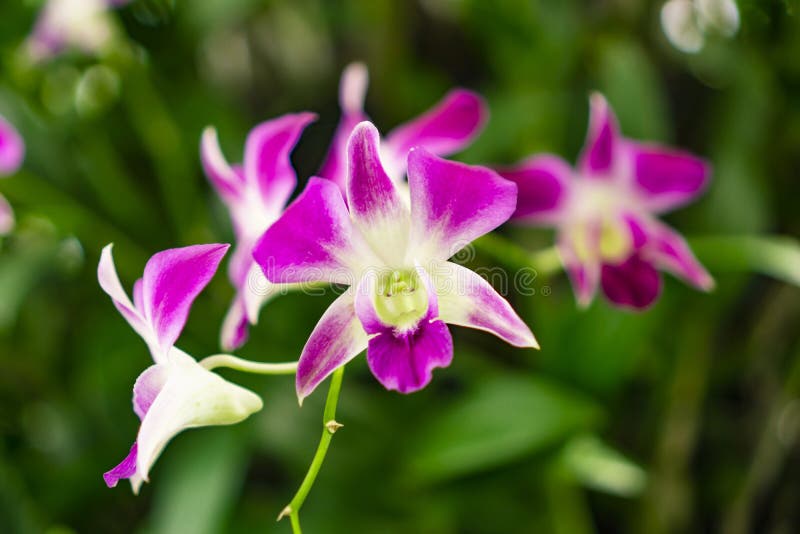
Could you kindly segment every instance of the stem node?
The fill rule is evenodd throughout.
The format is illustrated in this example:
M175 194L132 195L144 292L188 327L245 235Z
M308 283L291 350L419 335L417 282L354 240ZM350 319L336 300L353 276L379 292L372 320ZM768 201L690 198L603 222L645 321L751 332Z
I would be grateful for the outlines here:
M292 510L290 505L287 505L279 514L277 517L276 521L280 521L284 518L289 516L292 514Z
M325 423L325 427L327 431L331 434L333 434L338 430L344 426L344 425L332 419Z

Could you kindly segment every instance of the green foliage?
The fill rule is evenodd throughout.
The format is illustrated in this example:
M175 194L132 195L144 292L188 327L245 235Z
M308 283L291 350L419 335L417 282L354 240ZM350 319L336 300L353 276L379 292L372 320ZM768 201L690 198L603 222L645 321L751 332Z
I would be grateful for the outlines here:
M29 149L23 171L0 182L0 191L17 210L18 228L0 247L0 532L289 532L289 523L274 520L295 492L316 449L324 392L319 391L298 408L291 378L225 374L265 397L264 411L239 426L186 431L169 444L137 498L124 483L109 491L100 476L127 453L139 423L130 406L130 387L150 361L146 348L97 286L95 269L101 247L113 241L120 275L129 288L151 254L168 247L233 240L228 216L201 173L197 148L203 126L215 124L228 159L239 161L246 134L258 121L304 108L320 113L292 156L302 183L318 169L338 119L336 88L341 67L352 60L365 60L372 74L366 109L383 132L427 108L455 84L484 93L493 115L480 139L456 158L475 163L510 163L538 151L551 151L573 161L583 142L590 91L606 92L628 136L673 144L709 158L715 167L713 183L701 201L666 217L685 236L718 281L714 292L702 295L668 278L661 301L644 314L623 313L598 300L587 312L578 310L564 276L543 267L530 296L505 291L541 341L541 352L514 350L485 333L454 328L455 358L451 368L436 371L431 387L408 397L382 390L359 357L348 366L337 417L342 424L302 512L305 532L343 533L646 532L792 532L798 523L797 397L800 393L800 285L798 148L800 144L800 20L796 2L739 0L743 27L733 39L713 39L699 55L687 56L671 48L658 27L660 2L625 1L315 0L139 0L114 14L122 39L98 58L71 53L39 66L24 63L20 50L41 2L3 2L0 8L0 113L20 128ZM240 356L268 362L294 359L333 294L322 297L290 295L270 303ZM548 259L535 253L553 244L550 232L508 227L478 244L474 266L500 266L512 277L521 267ZM217 352L219 327L233 292L222 271L195 304L179 346L199 357Z

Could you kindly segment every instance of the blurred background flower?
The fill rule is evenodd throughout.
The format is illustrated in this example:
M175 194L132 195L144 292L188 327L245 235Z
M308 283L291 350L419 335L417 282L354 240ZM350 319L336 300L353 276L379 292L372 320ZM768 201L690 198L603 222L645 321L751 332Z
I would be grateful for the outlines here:
M224 154L238 154L252 125L288 112L318 112L291 156L301 185L320 168L339 119L337 91L341 70L352 61L364 61L371 74L365 110L384 132L427 109L455 85L483 94L491 114L484 131L457 159L474 164L508 164L540 151L575 162L585 134L589 92L605 93L627 137L665 143L705 157L714 165L714 181L700 201L667 216L718 283L710 296L668 279L658 303L641 315L615 310L598 298L586 312L577 310L566 276L537 274L530 285L534 294L520 295L511 284L530 273L530 251L552 245L550 231L505 227L499 237L514 245L498 260L479 247L467 267L499 269L510 283L505 293L525 321L533 325L543 351L516 350L483 333L454 328L456 359L427 389L408 397L386 392L372 377L362 357L346 373L337 419L343 423L303 513L307 532L601 532L792 532L798 523L800 396L800 301L799 284L800 188L800 22L794 2L740 0L741 28L734 39L708 39L696 55L678 54L660 30L661 2L585 1L382 0L377 2L305 0L139 0L106 13L120 30L107 52L96 55L73 50L33 65L19 54L39 12L41 2L3 2L0 8L0 112L27 141L25 165L12 179L0 180L0 191L16 209L17 225L0 250L0 532L288 532L288 524L273 521L297 487L317 444L323 393L314 393L298 410L292 378L223 375L264 397L264 409L237 426L191 430L173 439L137 499L124 487L107 490L101 475L129 446L139 424L125 392L150 357L97 285L95 268L103 245L114 241L120 278L133 281L153 252L198 243L234 241L226 210L202 174L197 143L206 124L216 125ZM278 297L265 311L239 355L264 362L293 359L335 295ZM180 340L189 354L210 354L217 350L219 327L235 291L221 274L199 295ZM764 233L788 235L791 239L762 239Z

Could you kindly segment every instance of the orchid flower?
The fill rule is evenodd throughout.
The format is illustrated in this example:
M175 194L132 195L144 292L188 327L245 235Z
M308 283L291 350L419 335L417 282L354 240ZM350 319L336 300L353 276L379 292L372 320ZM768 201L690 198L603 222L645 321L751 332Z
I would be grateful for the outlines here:
M239 422L262 408L260 396L227 381L199 364L189 355L174 346L184 327L193 301L213 277L229 246L213 244L166 250L155 254L146 264L143 277L134 284L132 303L121 285L113 261L111 244L103 249L98 268L98 279L101 287L111 298L116 308L149 347L154 363L138 376L133 389L133 408L141 422L137 438L125 459L104 475L105 483L112 488L121 479L130 479L134 493L138 493L141 483L147 481L149 470L169 440L184 429L213 425L227 425Z
M130 0L48 0L40 12L32 32L27 41L28 51L34 61L46 60L56 56L67 49L74 48L90 54L101 52L113 39L115 32L114 22L108 12L112 8L122 6L130 2Z
M221 344L224 350L235 350L246 342L248 334L248 322L256 325L260 309L265 302L287 288L267 282L252 257L252 249L258 239L282 213L297 184L297 177L290 160L290 155L304 128L317 117L312 112L286 115L260 124L251 131L246 141L243 165L229 166L220 149L216 130L210 126L204 130L201 143L201 160L208 178L227 207L233 223L237 244L228 269L229 277L237 292L222 327Z
M22 138L13 126L0 115L0 177L4 177L16 173L23 161L25 152L25 146ZM0 194L0 235L4 235L8 233L13 229L14 223L14 217L12 208L4 197Z
M601 94L591 96L591 115L587 140L576 170L554 155L534 156L515 167L499 171L501 175L517 184L519 191L518 205L513 219L527 224L556 227L559 254L571 280L578 304L583 307L590 305L599 284L610 301L620 306L643 310L655 301L661 291L661 277L657 269L665 270L706 291L714 287L712 278L694 256L684 239L676 232L658 220L656 216L692 201L706 188L710 175L710 167L704 160L680 151L622 138L613 112Z
M489 112L482 98L474 92L462 89L453 89L439 103L419 117L397 127L389 133L381 147L382 162L389 176L395 181L401 181L405 175L406 159L409 150L413 147L422 147L439 156L446 156L459 151L469 145L482 129ZM344 194L346 189L347 167L347 142L355 126L368 118L363 110L368 81L367 67L361 63L354 63L347 66L341 77L339 96L342 116L327 156L318 174L337 183Z
M700 51L705 44L706 36L709 31L714 31L726 37L731 37L737 32L740 24L740 17L738 8L735 0L668 0L662 7L660 16L662 29L672 45L685 53L695 53Z
M326 377L367 348L367 362L374 376L387 389L408 393L424 388L431 381L433 368L449 366L453 355L452 339L446 323L485 330L518 347L537 347L533 334L504 298L475 272L446 260L474 239L494 229L510 217L516 205L516 186L489 169L442 160L424 148L413 148L408 155L410 203L406 202L382 164L378 130L370 122L362 122L353 130L347 147L348 172L346 204L339 188L332 181L313 177L301 195L266 232L254 249L254 257L272 283L331 282L352 286L332 303L314 329L301 354L295 381L300 402Z

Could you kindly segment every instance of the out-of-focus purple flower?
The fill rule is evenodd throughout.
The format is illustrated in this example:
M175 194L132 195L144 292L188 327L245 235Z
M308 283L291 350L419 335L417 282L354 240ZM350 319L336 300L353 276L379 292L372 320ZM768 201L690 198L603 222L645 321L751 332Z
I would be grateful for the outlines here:
M142 278L133 285L133 302L125 292L116 273L110 244L103 250L98 268L98 279L101 287L112 299L114 305L134 330L141 336L148 346L154 361L136 380L133 390L133 408L141 422L137 438L128 455L120 464L103 475L108 487L114 487L120 479L129 479L136 494L142 482L147 481L150 468L170 439L184 429L212 425L227 425L239 422L261 409L262 401L256 394L229 382L198 364L192 357L174 346L184 327L193 301L212 278L229 246L213 244L166 250L156 254L148 261Z
M113 39L115 34L115 24L109 13L111 9L127 4L131 0L48 0L40 12L34 27L27 41L28 52L32 60L39 61L51 58L71 48L90 54L100 53Z
M229 265L229 277L237 292L222 327L221 344L224 350L229 351L240 347L247 341L249 323L256 325L260 309L266 301L287 288L267 282L252 257L252 249L258 239L282 213L297 184L297 177L290 160L290 155L304 128L317 117L312 113L297 113L283 116L260 124L251 131L246 141L243 164L231 166L226 161L219 146L216 130L210 127L204 131L201 142L201 160L207 176L228 209L236 236L236 248Z
M351 286L325 312L306 343L298 363L296 386L301 402L319 383L366 348L368 364L373 374L386 388L406 393L417 391L429 383L434 368L449 366L454 351L447 323L485 330L518 347L537 347L533 334L505 300L479 274L447 260L474 239L499 226L511 216L516 204L516 186L489 169L446 161L423 148L412 148L408 155L409 198L404 198L382 164L378 132L370 122L359 123L352 132L347 150L346 204L339 188L332 181L313 177L302 194L267 231L254 248L254 256L269 280L275 283L332 282Z
M696 259L682 236L656 219L658 215L690 202L703 192L710 178L710 166L703 160L684 152L651 144L642 143L622 137L614 114L603 95L595 94L591 97L591 114L587 139L576 169L554 155L535 156L511 168L499 170L501 175L517 184L519 192L517 209L512 218L519 222L556 228L558 249L573 286L579 306L589 306L599 285L612 303L634 309L644 309L655 301L661 291L661 277L658 270L668 271L701 290L709 290L714 286L713 279Z
M0 177L4 177L16 173L20 167L24 158L25 151L25 147L23 139L13 126L0 115ZM11 207L4 197L0 194L0 235L4 235L8 233L13 229L14 223L14 215Z
M414 147L420 147L440 156L446 156L461 150L470 144L480 132L488 118L488 110L482 98L474 92L463 89L455 89L447 93L440 102L419 117L397 127L389 133L381 146L381 157L387 173L395 182L401 180L405 174L408 151ZM318 174L337 183L344 193L346 186L347 172L346 159L347 142L355 126L368 118L364 111L364 101L368 83L368 71L363 63L354 63L347 66L342 75L339 94L342 116L327 156Z

